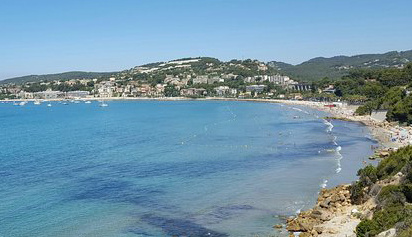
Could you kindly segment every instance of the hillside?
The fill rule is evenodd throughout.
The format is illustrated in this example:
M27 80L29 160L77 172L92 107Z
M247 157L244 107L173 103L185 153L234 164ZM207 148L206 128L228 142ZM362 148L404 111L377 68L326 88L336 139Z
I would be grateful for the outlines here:
M73 71L71 72L67 72L54 74L36 75L31 75L19 77L12 78L0 81L0 84L5 84L10 83L19 84L27 82L36 82L45 81L60 80L81 79L89 79L103 77L110 77L108 76L118 73L116 72L87 72L77 71Z
M140 66L137 66L129 70L124 71L117 74L122 78L132 78L136 80L144 80L155 83L161 83L167 76L185 78L193 78L200 75L204 75L212 77L239 78L251 77L259 75L270 75L278 73L275 69L269 67L263 62L256 60L249 59L245 60L233 60L226 62L221 61L218 59L210 57L200 57L196 58L186 58L178 59L167 62L162 62L152 63Z
M353 69L362 68L391 68L389 67L397 68L401 67L412 60L412 50L399 52L397 51L388 52L383 54L365 54L353 56L337 56L329 58L320 57L311 59L298 65L293 65L281 62L273 61L268 63L268 65L287 75L299 80L308 81L314 81L326 77L333 79L338 79Z
M127 77L131 76L137 79L150 77L160 81L159 78L165 78L165 75L203 75L216 76L224 74L245 77L268 74L275 74L279 73L300 81L316 81L328 76L331 79L338 79L345 75L351 70L361 68L400 68L412 60L412 50L399 52L397 51L388 52L383 54L365 54L353 56L337 56L329 58L320 57L314 58L300 64L296 65L275 61L264 63L257 60L232 60L227 62L223 62L215 58L208 57L188 58L179 59L168 62L160 62L150 63L132 68L132 69L120 72L83 72L77 71L54 74L38 75L32 75L7 79L0 82L0 84L14 83L17 84L28 82L50 81L55 80L86 79L105 77L116 75L122 77Z

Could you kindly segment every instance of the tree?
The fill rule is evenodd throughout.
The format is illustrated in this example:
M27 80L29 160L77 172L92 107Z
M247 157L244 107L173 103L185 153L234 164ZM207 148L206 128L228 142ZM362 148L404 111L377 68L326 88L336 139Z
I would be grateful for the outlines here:
M166 97L175 97L180 95L179 90L176 89L173 85L169 84L165 87L165 89L164 93Z

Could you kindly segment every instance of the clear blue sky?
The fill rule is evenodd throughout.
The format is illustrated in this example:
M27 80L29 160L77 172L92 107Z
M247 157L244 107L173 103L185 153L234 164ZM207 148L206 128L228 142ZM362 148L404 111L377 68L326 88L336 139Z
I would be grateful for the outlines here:
M275 60L296 64L317 56L351 55L365 53L379 53L395 50L412 50L412 0L236 0L64 0L0 0L0 79L30 74L40 74L61 72L74 70L97 71L111 71L127 69L137 65L157 61L165 61L182 57L201 56L212 56L223 60L252 58L267 61Z

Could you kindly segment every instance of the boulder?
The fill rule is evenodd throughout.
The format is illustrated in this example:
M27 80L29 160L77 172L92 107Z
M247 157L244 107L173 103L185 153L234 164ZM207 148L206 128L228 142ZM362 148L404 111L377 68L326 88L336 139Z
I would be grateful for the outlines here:
M379 157L384 158L389 156L390 154L390 152L386 151L383 151L379 152Z
M303 232L299 234L299 237L312 237L312 234L308 232Z
M317 233L320 234L324 232L324 228L320 226L316 226L315 225L314 230L316 230Z
M337 234L338 232L338 230L334 229L329 229L328 232L330 234Z
M359 212L356 208L355 208L351 210L351 214L355 214Z
M310 232L312 237L313 235L314 237L318 236L318 232L314 229Z
M312 212L311 217L312 217L319 220L323 221L327 221L332 219L332 213L326 210L320 209L320 208L313 211Z
M288 223L286 229L289 231L293 232L297 232L301 230L299 223L296 218L295 220L293 220L289 222Z
M386 231L382 232L381 233L376 236L378 237L395 237L396 235L396 230L397 229L393 228Z
M340 201L340 199L339 195L335 194L336 195L332 195L331 198L331 202L335 203L336 202Z
M331 198L329 197L324 200L319 204L321 207L328 208L331 202Z
M300 227L302 231L307 232L312 230L315 224L315 222L309 219L303 219L300 223Z

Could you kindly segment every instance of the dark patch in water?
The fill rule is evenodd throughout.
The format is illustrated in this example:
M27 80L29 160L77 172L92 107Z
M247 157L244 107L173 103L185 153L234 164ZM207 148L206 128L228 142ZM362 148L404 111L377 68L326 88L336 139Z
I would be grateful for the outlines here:
M143 215L141 220L151 225L162 229L165 234L169 236L182 236L217 237L225 237L229 234L221 233L217 232L206 228L198 224L188 220L178 219L167 218L158 216L150 215Z
M135 234L139 236L157 236L149 233L148 233L145 231L139 228L131 228L126 231L126 232Z
M89 178L80 181L77 188L79 189L78 192L73 195L71 195L71 199L76 200L81 200L96 199L106 201L117 202L121 203L122 202L130 203L138 205L142 205L156 207L157 203L155 202L156 196L163 194L164 192L155 189L149 188L137 188L130 182L107 179L95 178Z
M210 214L209 213L207 218L209 224L215 224L220 222L223 220L227 220L233 218L234 216L238 216L243 212L253 210L255 210L255 208L249 205L231 205L229 206L219 207L214 210Z

